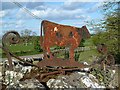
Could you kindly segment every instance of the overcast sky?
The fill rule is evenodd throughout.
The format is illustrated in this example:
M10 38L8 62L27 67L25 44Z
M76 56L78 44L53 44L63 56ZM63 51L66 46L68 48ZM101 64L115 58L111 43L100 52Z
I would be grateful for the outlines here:
M62 2L18 2L25 8L26 8L34 14L39 17L43 20L45 19L48 20L61 24L69 25L74 26L80 27L84 25L87 25L88 28L91 34L92 33L94 32L92 29L93 26L88 25L87 21L88 22L90 22L92 20L96 21L96 22L102 19L104 20L103 15L101 11L103 3L104 2L73 2L73 0L69 0L65 1L62 0ZM10 30L15 30L19 32L25 29L29 29L37 33L37 35L40 35L40 26L41 20L35 19L35 18L31 16L22 9L13 3L11 2L0 2L0 7L2 4L2 7L0 9L0 18L2 18L2 20L0 22L0 30L2 31L0 34L1 36L2 34L2 32Z

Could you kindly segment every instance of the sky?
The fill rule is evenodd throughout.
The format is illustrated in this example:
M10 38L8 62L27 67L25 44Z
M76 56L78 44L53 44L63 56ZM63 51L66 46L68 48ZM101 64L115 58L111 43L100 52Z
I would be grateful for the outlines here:
M52 1L48 1L48 0L44 2L44 0L39 2L35 0L32 0L32 2L26 1L28 2L19 2L22 6L23 8L27 8L27 10L28 10L35 15L41 18L42 19L36 19L28 13L27 13L21 8L16 5L10 1L8 2L0 2L0 22L0 36L2 36L5 31L14 30L18 31L19 33L23 30L27 29L32 30L32 31L37 33L37 35L40 35L40 29L41 21L44 20L48 20L61 24L74 26L78 27L82 27L82 26L86 25L90 33L94 33L93 26L88 23L89 21L90 23L93 19L96 23L100 21L100 20L104 20L104 16L101 10L103 6L103 2L97 1L99 2L88 2L85 0L86 1L68 0L61 0L61 3L60 0L52 2L54 1L50 0Z

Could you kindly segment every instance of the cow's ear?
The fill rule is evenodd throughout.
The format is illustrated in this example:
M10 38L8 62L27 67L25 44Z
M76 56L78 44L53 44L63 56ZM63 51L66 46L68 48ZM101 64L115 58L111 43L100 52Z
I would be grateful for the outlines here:
M78 27L77 30L75 31L77 31L80 36L81 34L81 32Z

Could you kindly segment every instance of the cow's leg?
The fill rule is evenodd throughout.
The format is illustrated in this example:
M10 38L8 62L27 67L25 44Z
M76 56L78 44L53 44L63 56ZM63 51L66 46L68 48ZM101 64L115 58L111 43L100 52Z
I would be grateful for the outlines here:
M78 43L74 42L76 41L75 40L71 41L72 43L71 44L70 51L69 55L70 53L69 57L70 55L69 59L70 57L70 62L74 62L75 61L74 56L74 52L75 48L79 47L78 46Z
M45 51L43 51L44 55L44 59L48 59L47 56L47 52Z
M48 48L50 47L44 46L43 51L44 55L44 59L48 59L49 57L48 58L49 53L48 55L49 49Z
M50 50L50 47L47 47L47 52L49 56L49 59L52 60L53 58L52 54Z
M69 60L70 58L70 62L74 62L75 61L74 56L74 48L70 48L70 53L69 53L70 55Z

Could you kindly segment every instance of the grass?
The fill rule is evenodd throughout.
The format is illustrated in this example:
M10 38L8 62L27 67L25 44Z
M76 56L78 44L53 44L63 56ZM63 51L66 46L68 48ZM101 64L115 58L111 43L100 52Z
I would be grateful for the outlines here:
M76 53L74 53L78 55L77 60L79 62L86 62L90 64L91 63L95 60L95 57L99 57L101 55L96 51L98 50L93 49L91 50L81 51L83 52L80 51ZM65 58L65 53L61 53L63 54L58 54L57 57L60 58ZM68 54L69 54L69 53L68 52ZM67 57L67 59L68 59L68 58Z
M34 51L34 44L32 44L28 43L28 45L22 44L13 44L8 47L10 51L14 53L23 51L24 52L30 51ZM0 49L0 53L2 53L2 49Z
M86 39L84 43L84 46L94 46L93 42L91 38L87 39Z
M15 52L26 51L30 51L34 50L34 44L32 44L28 43L28 45L22 44L18 44L9 46L10 51Z
M32 44L28 43L27 45L23 44L13 44L9 46L9 48L10 52L11 52L18 56L22 56L29 55L40 54L42 52L38 52L38 51L34 49L34 44L30 43ZM0 48L0 53L1 53L3 58L6 57L5 53L3 51L3 54L1 49Z
M2 49L0 47L0 55L2 53Z
M78 61L80 62L84 62L85 61L89 63L93 62L95 60L95 56L96 57L100 55L96 49L90 49L92 50L88 50L80 52L79 51L79 55L80 53ZM89 47L94 46L92 47L96 46L93 44L92 38L88 38L90 39L86 39L84 43L85 48L86 47Z
M100 55L97 51L98 50L92 49L94 50L90 50L81 52L80 53L78 61L81 62L85 61L89 63L93 62L95 60L95 56L96 57Z
M91 50L81 51L74 53L78 56L74 58L77 58L77 61L80 62L85 62L92 63L95 59L95 57L99 57L100 54L98 52L95 48L93 50L91 47ZM89 47L93 46L94 48L95 44L94 46L93 42L91 38L86 40L85 39L84 46L85 47ZM60 53L56 56L60 58L65 58L65 53Z
M41 54L43 52L39 52L35 50L31 51L29 51L23 52L25 51L17 52L12 52L17 56L25 56L30 55ZM4 53L2 53L2 58L6 58L6 54Z
M41 52L36 51L34 48L34 44L32 44L28 43L28 45L22 44L18 44L9 46L10 51L14 53L19 56L25 55L29 55L40 54ZM98 50L92 49L91 50L79 52L77 52L77 55L79 55L78 60L80 62L86 61L86 62L90 63L95 59L94 56L99 56L99 53L96 51ZM84 46L87 47L94 46L94 45L91 38L86 40L85 39ZM65 53L60 53L56 56L60 58L65 58ZM2 52L1 48L0 50L0 54ZM5 55L2 56L5 57Z

